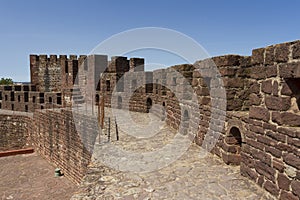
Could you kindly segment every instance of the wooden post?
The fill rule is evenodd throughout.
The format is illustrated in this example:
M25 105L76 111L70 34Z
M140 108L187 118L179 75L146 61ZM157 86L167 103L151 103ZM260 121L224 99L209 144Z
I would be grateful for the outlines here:
M108 142L110 142L110 116L108 119L108 130L107 128L108 132Z
M104 128L104 119L105 115L104 110L104 94L102 94L101 98L100 96L101 104L101 109L100 113L101 113L100 119L101 121L100 122L101 128Z
M97 118L98 120L99 134L99 145L101 141L100 137L101 137L102 128L100 123L101 121L100 108L101 104L100 106L100 100L99 98L98 105L98 114L97 112L98 116Z
M100 98L98 102L97 101L98 105L98 110L97 115L98 113L97 117L99 126L100 126L101 119L100 115L101 117L100 113L101 111L100 106L101 108Z
M115 124L116 132L116 136L117 142L119 140L119 136L117 123L116 116L115 119Z

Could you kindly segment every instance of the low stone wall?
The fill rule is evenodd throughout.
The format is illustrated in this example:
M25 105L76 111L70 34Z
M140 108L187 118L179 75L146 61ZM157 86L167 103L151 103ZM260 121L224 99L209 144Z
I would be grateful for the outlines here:
M0 108L0 151L13 150L21 149L29 147L29 133L31 125L32 118L32 114L25 113L21 112L8 111L2 110Z
M49 161L61 169L66 176L76 183L80 183L81 179L85 175L87 167L90 161L94 143L97 135L98 128L96 119L78 113L74 118L71 110L57 109L55 110L39 110L34 113L33 128L32 126L31 138L32 144L38 153Z

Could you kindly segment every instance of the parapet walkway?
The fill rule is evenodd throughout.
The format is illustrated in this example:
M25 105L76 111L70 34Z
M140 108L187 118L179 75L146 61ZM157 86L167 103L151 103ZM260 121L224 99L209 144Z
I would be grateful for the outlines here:
M106 110L106 116L111 116L111 141L107 143L107 136L104 131L97 139L93 154L92 162L89 167L88 172L81 184L80 189L73 195L72 200L79 200L87 199L94 200L125 199L156 200L163 199L182 200L199 199L203 200L210 199L221 200L262 200L273 199L269 194L246 178L241 176L239 170L239 166L230 166L225 164L216 156L209 154L201 157L203 149L195 144L189 144L187 149L184 136L177 134L158 118L151 114L139 113L133 112L125 113L115 112L119 130L120 140L116 141L115 133L113 132L115 124L113 122L115 118L110 110ZM170 148L165 148L169 145Z

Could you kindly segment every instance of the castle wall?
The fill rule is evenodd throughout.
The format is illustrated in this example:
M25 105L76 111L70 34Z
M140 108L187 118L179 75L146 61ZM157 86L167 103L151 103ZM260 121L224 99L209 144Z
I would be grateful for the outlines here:
M72 88L76 78L78 71L78 59L76 55L70 55L68 59L66 55L61 55L58 57L55 55L50 55L50 58L46 55L30 55L30 65L31 83L37 87L37 91L44 92L56 92L61 91L65 88Z
M37 109L45 109L62 107L63 103L63 98L61 92L40 92L36 91L36 87L33 85L0 85L0 108L6 110L18 111L23 112L33 112Z
M253 50L251 63L252 63L250 76L257 81L258 90L252 92L251 99L252 104L249 112L248 129L245 133L245 142L242 153L241 173L253 180L272 194L281 199L299 199L300 195L300 166L299 141L300 114L299 109L300 79L300 50L300 41L286 43Z
M177 130L182 129L183 133L194 135L197 144L209 149L209 141L218 140L211 152L222 158L226 164L241 165L241 173L254 181L279 199L299 199L300 195L299 183L300 175L299 153L300 101L300 41L295 41L253 50L251 56L228 55L200 61L193 64L178 65L152 72L144 72L144 60L139 58L113 57L111 61L107 62L107 56L97 55L85 57L67 56L30 56L31 79L33 86L0 86L0 102L1 109L35 112L34 123L34 130L31 138L34 145L42 155L65 170L66 174L78 182L83 175L90 156L74 127L74 121L70 111L36 110L42 108L52 108L54 103L58 103L58 96L61 95L62 106L69 106L76 95L77 103L96 103L104 93L105 105L140 112L151 112L164 119L168 125ZM226 103L222 96L222 91L218 86L219 80L209 72L212 65L216 65L222 79L226 93ZM191 101L192 95L186 92L189 86L195 91L198 104ZM216 113L212 114L212 106L213 102L225 103L225 108L213 108ZM82 118L82 124L90 130L97 130L97 127L88 127L89 121ZM226 115L225 126L222 126L222 115ZM200 73L198 67L205 69ZM102 76L99 83L95 81ZM75 78L78 73L78 83ZM75 167L79 163L81 167ZM99 73L105 70L104 74ZM7 119L6 115L3 120Z
M12 150L16 150L25 148L29 146L30 145L29 134L31 126L32 117L33 116L27 113L8 111L0 110L0 151Z
M61 169L63 173L75 183L79 183L86 172L86 170L91 158L91 152L93 151L93 147L97 134L98 127L93 127L96 123L97 126L97 121L93 121L94 119L90 117L78 114L74 117L71 110L58 109L56 110L37 110L34 114L32 130L30 134L31 142L37 152L46 159ZM77 125L75 128L75 120Z

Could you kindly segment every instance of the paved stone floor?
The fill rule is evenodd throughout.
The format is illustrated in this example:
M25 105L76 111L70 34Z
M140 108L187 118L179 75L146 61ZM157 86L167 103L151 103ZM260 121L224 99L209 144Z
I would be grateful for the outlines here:
M35 153L32 154L20 155L5 157L0 158L0 196L2 200L64 200L69 199L76 190L79 187L64 177L54 177L54 167L50 165L47 161L43 159Z
M132 199L148 200L167 199L177 200L193 199L256 200L273 199L270 195L246 178L241 176L239 170L239 166L230 166L225 164L217 157L211 154L201 156L204 149L194 144L189 144L186 149L185 136L179 135L151 114L137 113L132 112L128 115L124 114L123 117L117 117L118 126L119 128L120 140L116 141L115 136L113 119L111 125L111 142L107 143L107 135L101 134L98 138L93 153L92 162L89 167L88 172L81 184L80 189L73 195L72 200L77 200ZM132 126L133 121L138 126ZM117 116L123 116L119 112ZM112 115L109 111L107 116ZM163 148L169 145L170 148ZM180 151L184 149L183 153Z

